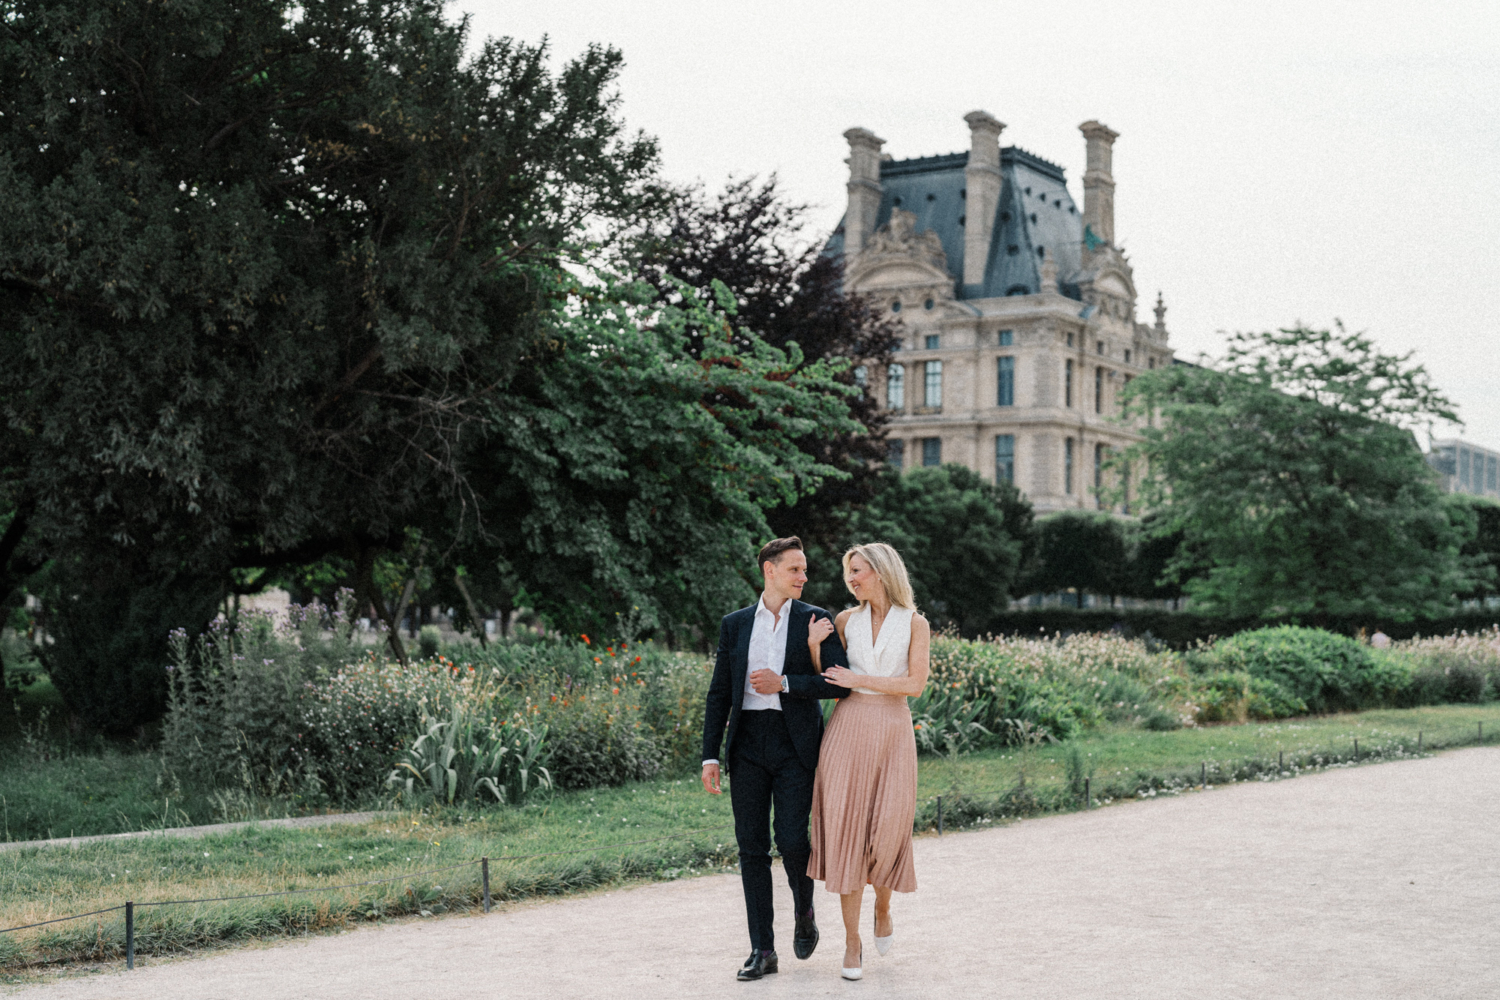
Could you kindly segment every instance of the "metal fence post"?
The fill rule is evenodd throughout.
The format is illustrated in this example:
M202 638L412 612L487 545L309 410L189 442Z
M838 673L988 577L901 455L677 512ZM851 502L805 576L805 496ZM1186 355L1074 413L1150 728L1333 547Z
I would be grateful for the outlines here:
M1085 799L1085 805L1086 809L1092 809L1091 784L1091 778L1086 776L1084 781Z
M1353 741L1354 753L1354 758L1356 762L1359 760L1359 752L1358 741L1355 737Z
M938 833L940 837L943 835L944 824L943 809L943 796L939 795L937 798L937 823Z
M481 860L483 892L483 905L485 914L491 912L491 896L489 870L489 860L487 856L483 856Z
M1483 742L1483 726L1482 722L1478 722L1478 741L1481 745Z
M1206 790L1206 762L1202 762L1200 772L1200 785L1202 790Z
M1284 758L1284 749L1278 753L1278 771L1285 771Z
M1418 742L1417 746L1418 752L1421 752L1423 747L1423 731L1419 730L1418 738Z
M135 962L134 939L134 906L133 901L126 901L125 906L125 921L126 955L127 970L133 970Z

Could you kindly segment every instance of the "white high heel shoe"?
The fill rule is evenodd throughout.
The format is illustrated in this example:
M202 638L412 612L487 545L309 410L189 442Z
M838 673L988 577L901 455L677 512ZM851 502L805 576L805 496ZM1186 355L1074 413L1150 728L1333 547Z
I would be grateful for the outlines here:
M878 954L883 956L889 953L894 941L894 928L892 925L892 934L883 937L876 935L874 939Z
M856 981L862 979L862 947L860 957L861 966L852 968L844 967L841 969L842 977L847 980Z

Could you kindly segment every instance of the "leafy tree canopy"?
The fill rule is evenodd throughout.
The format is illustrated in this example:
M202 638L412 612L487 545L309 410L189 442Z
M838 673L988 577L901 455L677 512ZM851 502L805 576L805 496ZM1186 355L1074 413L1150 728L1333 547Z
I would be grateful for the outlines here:
M905 559L919 606L939 624L951 624L969 633L983 630L1008 604L1008 593L1020 567L1023 543L1016 536L1029 528L1030 508L1011 484L993 485L965 466L952 464L900 473L893 470L885 472L874 499L854 516L851 526L852 539L863 542L884 541L895 547ZM1014 512L1012 519L1026 524L1007 525L1007 509Z
M737 299L737 321L778 349L796 344L807 364L826 359L847 359L852 363L836 378L847 387L856 384L856 363L885 364L900 338L897 324L863 297L844 293L842 258L823 255L819 242L807 240L807 207L786 200L774 175L766 180L736 179L713 197L696 187L677 191L668 211L650 219L638 237L637 269L642 278L671 298L676 282L706 290L716 281L723 283ZM825 480L818 490L767 512L775 535L800 535L808 546L838 547L848 511L870 500L885 452L884 427L889 415L867 392L839 396L857 425L842 431L826 426L798 441L799 447L819 461L848 474Z
M253 571L341 561L374 613L393 623L419 575L529 587L563 619L579 607L625 607L645 593L681 616L743 584L733 567L767 531L762 508L790 504L840 470L792 444L820 427L834 435L855 433L838 366L768 344L729 316L736 304L721 286L676 289L664 305L652 289L591 270L598 251L659 204L653 141L626 133L613 90L620 54L595 47L551 72L546 48L491 38L469 53L466 22L445 20L438 0L98 3L16 0L0 24L0 280L0 492L5 591L50 558L54 604L145 582L210 595L264 578ZM113 670L82 646L68 671Z
M1085 593L1114 596L1131 591L1125 527L1121 521L1105 513L1084 511L1062 511L1039 519L1036 524L1035 558L1032 572L1027 575L1028 590L1045 592L1076 591L1080 598Z
M1182 533L1184 541L1166 572L1204 570L1184 585L1199 609L1232 614L1299 615L1315 621L1322 615L1371 611L1405 616L1441 612L1472 584L1469 564L1459 553L1471 527L1449 516L1412 432L1437 421L1458 421L1454 407L1410 356L1383 355L1368 338L1338 330L1295 329L1232 336L1226 356L1214 367L1174 366L1136 378L1125 391L1129 414L1142 418L1144 441L1122 458L1147 471L1144 499L1160 534Z

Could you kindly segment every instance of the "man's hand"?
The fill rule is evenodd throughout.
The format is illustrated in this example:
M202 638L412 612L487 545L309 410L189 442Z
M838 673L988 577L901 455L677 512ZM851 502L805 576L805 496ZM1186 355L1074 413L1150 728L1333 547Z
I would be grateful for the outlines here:
M721 778L720 765L716 763L703 764L702 773L702 782L706 791L716 795L721 794Z
M750 673L749 677L752 687L756 692L767 695L781 693L782 689L782 675L766 668L762 668Z

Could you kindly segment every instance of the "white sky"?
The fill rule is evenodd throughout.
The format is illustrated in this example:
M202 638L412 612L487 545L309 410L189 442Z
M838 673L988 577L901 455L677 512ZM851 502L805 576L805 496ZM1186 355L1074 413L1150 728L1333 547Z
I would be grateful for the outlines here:
M1009 125L1001 138L1066 167L1073 195L1080 204L1084 146L1076 125L1093 117L1115 129L1116 235L1132 258L1145 322L1158 289L1165 293L1172 344L1183 358L1221 350L1219 332L1343 321L1389 350L1413 350L1460 409L1466 438L1500 449L1500 344L1490 296L1500 290L1500 135L1494 104L1500 93L1500 6L1472 0L1432 2L1175 2L1024 4L1004 2L686 3L661 0L462 0L449 10L472 13L475 35L507 35L534 43L548 35L558 61L597 41L622 49L627 65L620 85L625 119L660 140L666 176L718 187L730 175L779 173L790 196L815 206L814 222L826 233L844 211L847 147L841 133L856 124L877 132L895 158L961 151L969 144L963 114L984 108Z

